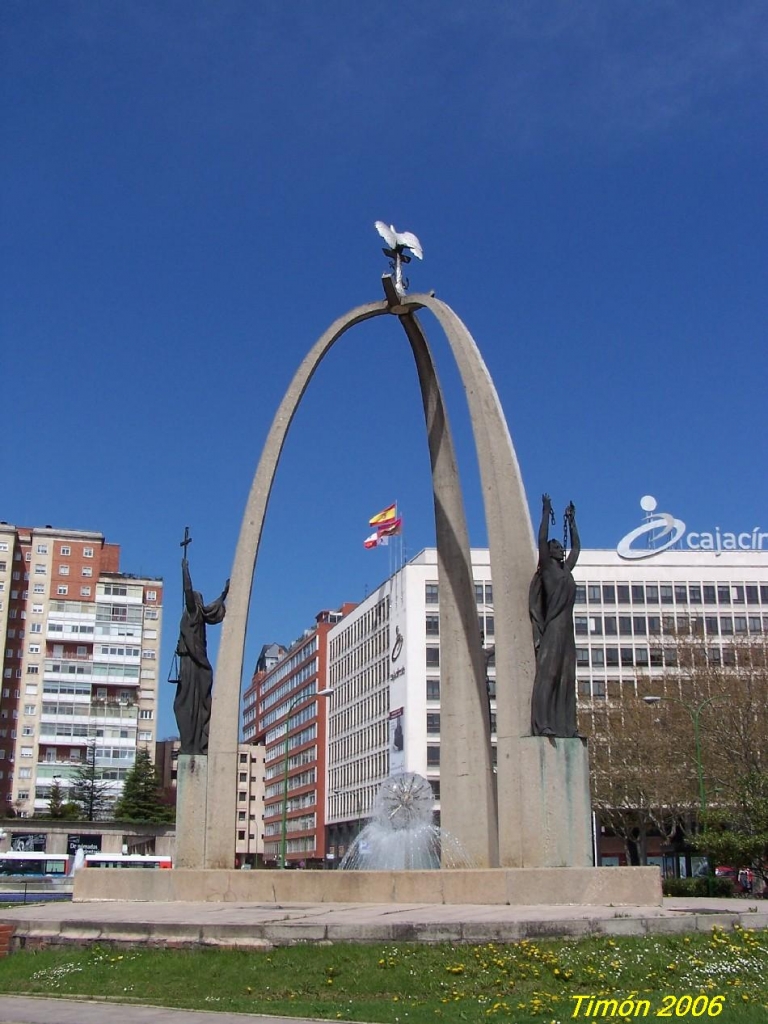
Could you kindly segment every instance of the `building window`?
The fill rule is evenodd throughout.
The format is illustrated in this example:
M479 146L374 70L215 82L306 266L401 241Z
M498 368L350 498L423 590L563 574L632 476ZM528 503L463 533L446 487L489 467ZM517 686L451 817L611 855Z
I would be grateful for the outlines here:
M84 577L92 577L93 573L93 566L84 566L81 570L81 575Z
M602 595L602 589L600 585L592 584L587 584L587 594L589 603L601 603Z
M70 546L62 545L60 549L60 554L63 556L68 556L71 554L71 550Z
M576 647L576 660L577 666L589 666L589 649L582 647Z
M57 587L57 595L64 596L68 594L68 586L60 584Z
M440 652L438 647L426 647L426 668L439 668L440 662Z
M626 584L617 584L617 599L619 604L628 604L630 601L630 587Z
M145 709L141 709L139 712L139 719L148 720L153 719L154 715L153 710Z
M425 603L433 605L438 604L439 599L438 592L438 584L434 583L427 583L425 586Z
M425 626L426 636L439 637L439 615L429 613L426 615Z
M80 589L80 595L84 597L91 597L91 586L82 586Z
M60 564L59 569L59 574L65 576L69 575L70 567L66 564Z
M35 566L35 574L42 575L46 574L46 565L38 562Z
M426 718L426 728L427 734L435 735L435 734L439 735L440 731L440 713L427 713Z
M440 763L440 747L433 745L427 745L427 767L439 767Z
M440 700L440 679L426 679L426 696L427 700Z
M157 592L154 590L146 590L146 601L157 601Z
M83 547L83 558L94 558L94 549L91 547Z

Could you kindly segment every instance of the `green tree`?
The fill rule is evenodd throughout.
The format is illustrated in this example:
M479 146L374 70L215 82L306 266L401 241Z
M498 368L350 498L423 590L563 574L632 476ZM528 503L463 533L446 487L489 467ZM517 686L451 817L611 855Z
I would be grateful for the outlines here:
M601 708L583 709L591 720L590 762L594 805L603 823L624 839L631 861L642 863L645 837L651 827L668 840L683 837L695 849L709 856L710 863L749 867L764 878L768 859L768 652L763 635L710 635L699 618L683 621L678 617L676 628L651 640L652 661L664 671L637 677L634 686L623 684L620 699L610 693Z
M96 749L95 744L89 744L86 750L86 760L77 770L73 776L73 784L71 788L71 800L79 809L80 816L86 820L91 821L107 818L112 802L112 788L110 782L104 778L104 772L96 763Z
M58 778L54 777L50 793L48 813L48 817L52 819L61 819L65 817L65 805L62 790Z
M696 778L687 761L679 757L679 734L670 729L655 730L650 710L640 697L633 693L614 702L607 702L592 711L588 728L590 732L590 767L593 807L601 823L624 842L628 864L647 864L647 837L657 831L667 843L683 824L689 820L696 800Z
M141 822L153 822L158 823L172 821L174 817L174 809L166 802L157 771L146 749L138 749L134 764L127 774L121 797L115 806L114 815L117 820Z

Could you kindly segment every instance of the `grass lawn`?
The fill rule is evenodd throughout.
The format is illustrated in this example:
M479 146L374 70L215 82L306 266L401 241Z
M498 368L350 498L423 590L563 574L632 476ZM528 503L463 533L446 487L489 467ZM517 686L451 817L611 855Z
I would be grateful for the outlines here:
M768 932L714 930L709 935L533 941L502 945L465 946L404 944L392 945L303 945L263 951L114 949L96 945L85 950L18 952L0 962L0 993L74 995L175 1007L401 1024L502 1021L514 1024L546 1024L577 1019L669 1018L675 1021L719 1018L725 1024L756 1024L768 1021Z

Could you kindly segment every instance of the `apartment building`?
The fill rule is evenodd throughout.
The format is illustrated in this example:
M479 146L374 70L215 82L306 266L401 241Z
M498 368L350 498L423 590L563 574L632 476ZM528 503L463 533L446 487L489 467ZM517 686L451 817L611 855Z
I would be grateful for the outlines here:
M101 533L40 527L22 528L0 522L0 649L2 653L2 690L0 694L0 805L24 818L47 810L54 781L58 783L66 801L80 766L90 759L107 783L111 802L119 797L125 775L134 762L137 747L146 746L153 754L155 745L163 598L163 580L119 572L120 546L107 542Z
M263 861L263 825L262 821L264 785L264 746L242 742L238 747L237 810L236 833L234 837L235 867L255 867ZM178 758L181 746L179 738L171 738L156 742L155 762L162 788L175 792L177 787Z
M261 812L255 819L240 818L242 798L238 795L238 837L255 825L254 836L263 835L263 858L266 864L280 865L285 857L285 866L317 866L325 864L326 748L327 697L318 697L319 693L327 689L328 632L355 607L351 603L336 610L318 612L314 626L304 631L288 648L275 644L264 645L252 681L243 698L244 739L263 750L264 791Z

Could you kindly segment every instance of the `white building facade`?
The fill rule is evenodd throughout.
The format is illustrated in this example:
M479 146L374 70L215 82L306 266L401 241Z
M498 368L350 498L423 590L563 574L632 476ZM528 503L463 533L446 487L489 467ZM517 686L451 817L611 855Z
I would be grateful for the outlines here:
M339 858L369 813L379 784L389 773L415 771L429 779L440 807L440 632L436 549L425 549L383 584L329 632L329 685L335 689L329 714L328 797L329 850ZM675 547L633 548L631 544L650 528L641 528L616 550L583 550L573 573L578 585L574 619L577 649L577 688L580 716L634 688L637 678L659 675L674 665L674 643L664 645L664 637L692 631L704 635L709 658L728 665L738 639L768 635L768 551L758 547L759 533L735 535L736 545L717 549L714 531L711 535L713 547L683 546L680 520L674 520ZM492 654L495 630L492 583L488 549L471 550L479 630L489 651L487 673L494 745L496 680ZM749 538L751 546L738 546L738 536Z

